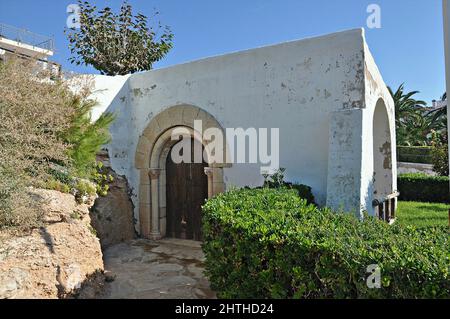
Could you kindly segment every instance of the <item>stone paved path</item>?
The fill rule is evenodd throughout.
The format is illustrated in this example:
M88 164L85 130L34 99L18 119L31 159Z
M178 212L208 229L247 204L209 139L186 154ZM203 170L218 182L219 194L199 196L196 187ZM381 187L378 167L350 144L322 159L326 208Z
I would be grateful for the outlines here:
M199 242L171 239L165 239L160 241L137 240L112 246L104 251L105 270L116 276L115 280L106 284L103 298L151 298L173 298L178 299L215 298L215 293L209 289L209 283L203 274L203 263L204 257Z

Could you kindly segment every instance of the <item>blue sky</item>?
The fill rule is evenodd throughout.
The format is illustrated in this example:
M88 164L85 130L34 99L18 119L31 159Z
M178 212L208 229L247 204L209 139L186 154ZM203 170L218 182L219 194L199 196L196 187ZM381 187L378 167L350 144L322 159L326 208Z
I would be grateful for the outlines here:
M442 15L442 0L241 0L129 0L135 10L147 15L152 15L154 8L161 12L160 21L170 26L175 36L173 49L164 60L156 64L156 68L172 65L205 57L220 54L359 27L365 27L368 14L365 10L370 3L378 4L382 11L382 29L366 29L367 41L386 83L395 88L404 81L407 89L422 91L418 97L429 102L441 96L445 89L445 82ZM57 50L53 60L62 64L65 69L81 72L96 72L88 67L77 67L66 61L71 54L67 48L67 41L63 32L67 17L66 6L76 0L0 0L0 22L24 28L34 32L55 37ZM118 8L122 0L97 0L92 2L101 7L107 5Z

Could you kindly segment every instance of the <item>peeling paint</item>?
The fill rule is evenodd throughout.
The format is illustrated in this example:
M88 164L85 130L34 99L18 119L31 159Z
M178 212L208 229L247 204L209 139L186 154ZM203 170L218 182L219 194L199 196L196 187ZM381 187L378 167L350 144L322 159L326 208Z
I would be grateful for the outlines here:
M140 99L143 95L143 93L141 89L141 88L135 88L132 90L134 97L139 97Z
M392 167L392 162L391 143L386 141L380 149L380 152L384 155L383 168L386 169L391 169Z

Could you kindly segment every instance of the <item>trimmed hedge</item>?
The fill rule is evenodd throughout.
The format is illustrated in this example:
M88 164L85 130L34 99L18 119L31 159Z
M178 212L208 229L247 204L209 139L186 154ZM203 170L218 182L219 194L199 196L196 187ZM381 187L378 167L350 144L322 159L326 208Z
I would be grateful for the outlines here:
M315 198L312 192L312 188L309 186L301 184L297 184L287 183L286 187L291 189L295 189L297 192L299 197L306 200L307 204L311 204L316 205L315 200Z
M397 184L400 195L399 199L406 201L431 202L438 203L450 203L449 181L449 177L433 176L417 173L413 173L409 174L403 174L398 176Z
M397 156L399 162L420 163L429 164L433 164L432 157L432 147L426 146L397 146Z
M391 226L373 218L368 218L363 222L351 215L334 213L328 210L321 210L299 198L294 190L265 189L235 190L221 194L210 200L203 207L205 241L203 247L206 258L205 265L212 289L218 292L218 298L450 298L449 252L450 248L448 229L439 227L420 231L412 227ZM369 289L366 283L368 277L367 266L377 264L381 269L382 289Z

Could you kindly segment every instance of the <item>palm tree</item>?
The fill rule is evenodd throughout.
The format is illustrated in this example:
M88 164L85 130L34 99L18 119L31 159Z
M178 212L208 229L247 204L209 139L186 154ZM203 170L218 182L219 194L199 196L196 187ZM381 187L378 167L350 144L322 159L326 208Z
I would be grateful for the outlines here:
M447 118L447 106L443 106L443 107L438 108L429 113L433 116L433 122L440 126L446 126ZM442 101L448 100L447 99L447 93L444 93L440 99Z
M414 91L406 93L404 91L404 84L401 84L394 94L393 90L389 86L388 89L394 101L396 118L397 141L399 145L423 145L429 132L429 127L430 122L425 119L425 112L426 102L421 100L417 100L412 97L420 91Z

